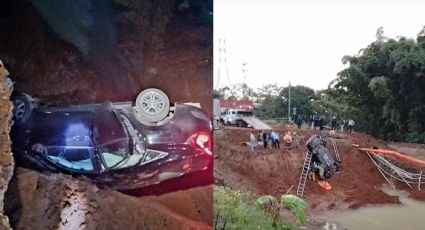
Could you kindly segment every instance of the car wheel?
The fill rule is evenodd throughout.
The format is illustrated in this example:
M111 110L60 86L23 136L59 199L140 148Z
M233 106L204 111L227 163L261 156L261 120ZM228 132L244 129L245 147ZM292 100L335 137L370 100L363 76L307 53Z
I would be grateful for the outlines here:
M135 113L136 111L136 117L143 122L154 123L162 120L168 115L170 107L170 103L167 95L161 90L153 88L143 90L137 97L136 102Z
M21 124L25 122L30 116L33 108L33 106L30 100L29 96L23 95L18 95L12 98L13 106L13 119L16 124Z

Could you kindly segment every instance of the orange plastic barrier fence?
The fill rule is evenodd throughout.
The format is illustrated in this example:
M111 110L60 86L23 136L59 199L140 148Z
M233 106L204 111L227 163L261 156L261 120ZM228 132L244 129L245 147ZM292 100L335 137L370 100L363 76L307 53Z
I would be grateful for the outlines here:
M359 148L359 150L380 154L387 155L393 155L398 157L404 160L409 161L413 163L419 164L425 166L425 161L423 160L421 160L411 157L399 152L391 150L381 149L362 148Z

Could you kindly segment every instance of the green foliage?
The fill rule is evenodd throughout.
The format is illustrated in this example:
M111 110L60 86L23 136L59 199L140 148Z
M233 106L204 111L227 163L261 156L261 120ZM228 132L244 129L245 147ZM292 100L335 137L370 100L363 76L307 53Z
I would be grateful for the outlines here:
M297 109L297 113L300 114L312 114L313 110L312 103L312 99L314 102L317 98L314 90L305 86L291 86L291 111L295 106ZM289 96L289 87L284 87L280 93L280 96L283 97L288 98ZM287 107L287 103L285 98L285 103L287 109Z
M277 209L279 205L277 200L274 196L268 195L258 198L254 203L254 205L262 209L262 210L266 210L269 212L270 212L275 209Z
M214 229L283 229L297 229L293 225L286 223L280 218L276 220L272 214L262 211L260 207L258 207L258 203L251 204L245 201L247 199L240 192L231 190L231 189L222 187L214 186ZM275 226L272 226L274 222Z
M263 196L257 199L254 203L256 205L260 207L266 205L270 205L268 204L272 205L277 204L277 200L274 196L268 195L264 196Z
M337 79L331 83L330 89L333 99L347 105L344 109L356 122L356 127L379 138L395 141L411 141L425 143L424 135L425 131L425 46L424 29L420 32L416 40L403 38L396 40L383 37L383 29L379 28L377 34L377 40L364 49L356 57L344 56L343 61L349 63L349 67L339 72Z
M288 116L288 109L289 87L279 87L276 85L267 85L260 89L260 94L262 98L261 103L262 104L261 108L257 111L255 115L260 117L267 118L280 118ZM318 99L315 92L313 89L303 86L291 86L291 117L292 115L294 106L297 110L297 114L310 115L314 114L314 109L313 102Z
M259 207L269 212L273 212L273 211L278 215L281 208L283 208L287 207L298 220L301 225L304 225L306 221L306 213L307 203L302 199L295 195L289 195L285 194L281 196L281 201L279 205L277 199L273 196L269 195L263 196L257 199L254 204Z
M302 225L304 225L306 221L306 213L307 203L302 199L297 196L293 195L282 195L281 200L281 204L282 204L286 205L297 218Z

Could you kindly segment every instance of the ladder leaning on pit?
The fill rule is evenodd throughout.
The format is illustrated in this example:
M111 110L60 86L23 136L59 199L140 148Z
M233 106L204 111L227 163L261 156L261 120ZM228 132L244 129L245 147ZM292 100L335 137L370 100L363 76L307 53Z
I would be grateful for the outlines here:
M340 156L338 150L335 140L332 138L331 137L331 141L334 152L335 158L337 161L341 162Z
M297 190L297 196L302 197L303 197L304 193L305 186L307 178L308 173L310 168L310 165L312 157L312 152L308 151L307 152L305 158L304 163L299 181L298 187Z

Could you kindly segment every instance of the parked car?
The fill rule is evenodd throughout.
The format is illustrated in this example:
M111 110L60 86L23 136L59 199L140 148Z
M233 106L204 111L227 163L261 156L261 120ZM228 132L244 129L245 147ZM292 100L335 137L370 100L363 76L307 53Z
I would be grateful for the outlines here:
M135 106L130 102L92 104L61 107L49 106L41 106L30 95L19 93L12 96L14 122L11 132L12 146L14 155L19 165L32 168L76 175L85 175L101 187L113 188L119 190L130 190L160 183L164 181L205 170L212 166L212 126L209 117L200 108L182 103L176 103L171 108L167 95L159 89L148 89L141 92L137 98Z

